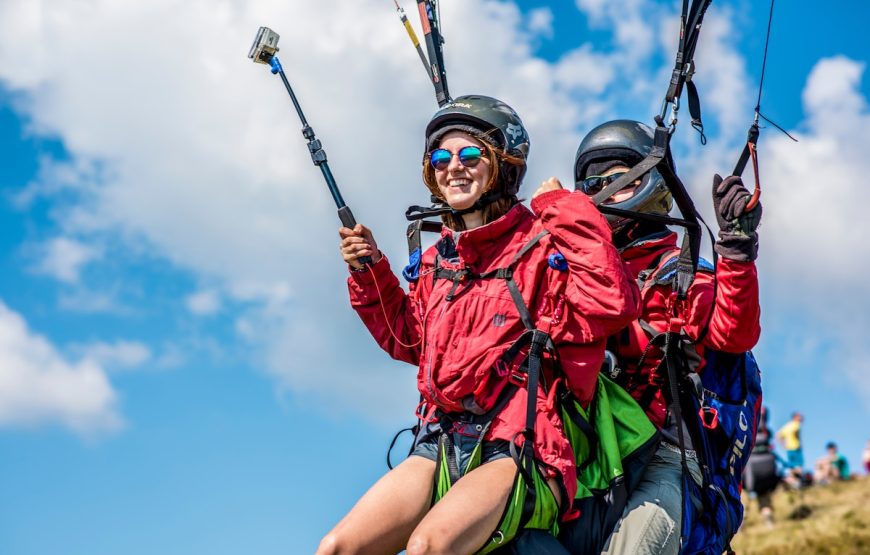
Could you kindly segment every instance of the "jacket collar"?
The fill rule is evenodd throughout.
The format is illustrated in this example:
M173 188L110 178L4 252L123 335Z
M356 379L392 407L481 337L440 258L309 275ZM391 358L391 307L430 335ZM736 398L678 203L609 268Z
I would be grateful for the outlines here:
M474 229L459 233L455 249L462 261L467 264L474 264L482 258L487 259L497 257L505 247L504 239L513 235L524 232L532 226L535 216L523 203L517 203L506 214L494 221ZM444 227L442 231L442 241L453 241L453 231Z
M620 250L622 257L631 271L633 277L636 279L640 272L659 262L660 257L667 252L672 251L677 248L677 233L668 230L665 234L656 234L639 239Z

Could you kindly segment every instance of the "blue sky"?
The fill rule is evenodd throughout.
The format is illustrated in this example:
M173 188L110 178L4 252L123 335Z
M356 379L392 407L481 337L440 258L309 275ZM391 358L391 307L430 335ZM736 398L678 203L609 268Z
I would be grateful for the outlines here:
M0 407L0 554L306 553L385 469L385 450L394 431L409 424L415 403L414 369L386 359L348 308L337 248L337 218L318 171L312 167L280 81L244 58L256 28L265 23L281 33L281 59L358 220L370 223L395 268L403 264L403 208L427 200L418 175L422 128L435 108L433 93L387 1L289 3L225 1L209 3L9 0L0 9ZM762 105L764 113L799 137L797 145L769 128L760 137L765 213L760 242L764 334L757 350L774 425L783 425L794 408L805 412L806 455L813 461L830 438L839 442L857 469L870 422L870 318L868 225L861 200L870 165L870 79L865 72L870 50L862 34L870 7L854 2L847 13L805 0L778 3ZM582 0L504 2L466 0L442 6L449 82L454 95L477 92L499 96L518 108L534 142L524 194L550 174L569 182L574 150L585 130L615 116L649 120L660 104L672 62L675 2ZM710 142L702 148L684 117L675 138L677 164L699 207L709 215L709 176L733 165L754 108L768 6L764 1L724 0L711 6L697 56L697 75Z

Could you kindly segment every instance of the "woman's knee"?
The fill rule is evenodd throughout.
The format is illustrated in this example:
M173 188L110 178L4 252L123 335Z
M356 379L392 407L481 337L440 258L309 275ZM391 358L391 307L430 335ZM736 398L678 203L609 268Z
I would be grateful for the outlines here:
M440 552L433 543L432 535L426 532L417 532L415 531L409 539L406 549L406 555L429 555Z
M315 555L335 555L347 553L350 553L342 539L341 533L334 530L322 538Z

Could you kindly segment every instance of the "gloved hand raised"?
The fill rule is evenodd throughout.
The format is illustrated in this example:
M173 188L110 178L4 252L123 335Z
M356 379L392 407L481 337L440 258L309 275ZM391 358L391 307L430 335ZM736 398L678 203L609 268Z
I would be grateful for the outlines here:
M715 248L718 253L724 257L739 261L753 261L757 258L758 240L756 230L761 221L762 209L760 202L750 212L744 213L745 208L751 198L751 194L744 186L742 180L739 176L730 176L724 179L717 174L713 180L713 205L719 227L719 239L716 243Z

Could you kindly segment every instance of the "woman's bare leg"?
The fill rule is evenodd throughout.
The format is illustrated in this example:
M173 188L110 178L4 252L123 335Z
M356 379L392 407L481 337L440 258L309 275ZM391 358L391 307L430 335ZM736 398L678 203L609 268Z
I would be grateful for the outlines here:
M346 516L322 540L315 555L359 554L396 554L404 548L410 535L429 509L433 493L435 462L420 456L410 456L371 487Z
M513 459L503 458L484 464L463 476L427 514L414 531L407 545L407 555L473 553L483 545L495 530L501 519L513 486L517 470Z

